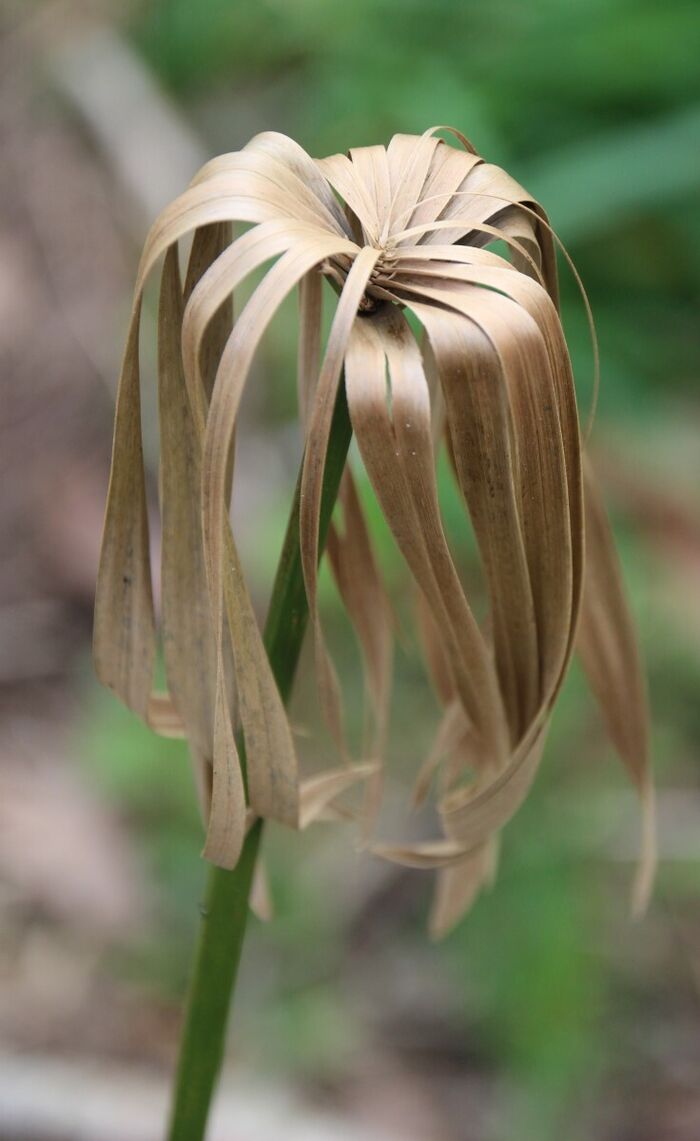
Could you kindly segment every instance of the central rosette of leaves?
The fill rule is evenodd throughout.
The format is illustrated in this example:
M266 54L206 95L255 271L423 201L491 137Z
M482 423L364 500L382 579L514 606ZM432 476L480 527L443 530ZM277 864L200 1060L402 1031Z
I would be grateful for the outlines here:
M396 250L392 247L374 247L378 252L377 261L369 276L367 285L358 305L358 313L368 315L376 312L382 300L393 299L388 291L391 287L399 260ZM337 257L324 262L321 267L321 272L331 283L338 292L342 292L354 259L350 257Z
M638 659L604 511L582 461L573 373L559 317L554 239L543 210L507 173L483 160L457 131L450 145L431 131L315 161L282 134L259 134L242 151L210 161L154 224L142 255L118 401L114 454L96 612L95 653L99 676L156 729L186 735L195 761L207 829L206 856L233 867L248 823L255 814L299 827L314 819L362 816L367 837L378 808L389 718L393 623L349 465L341 488L342 521L330 533L328 557L363 652L370 717L364 755L352 762L346 746L340 692L318 611L319 516L331 420L343 379L354 433L369 481L412 577L426 667L442 709L432 748L416 774L417 801L435 786L442 836L432 842L371 846L384 857L439 870L433 929L446 930L494 871L498 833L520 805L537 771L552 711L577 641L615 744L650 808L645 700ZM298 411L305 438L299 520L302 561L313 636L320 702L343 763L310 781L300 780L295 745L262 643L230 524L233 443L242 395L259 342L282 301L295 288L299 293ZM140 426L138 341L143 283L163 254L159 318L159 400L161 425L162 625L168 695L151 693L156 640ZM444 444L478 543L488 592L489 619L477 622L444 530L435 475L437 450ZM249 276L267 266L261 281L233 320L233 298ZM321 336L325 278L338 294L327 340ZM338 798L357 781L367 786L361 813ZM649 824L638 897L647 891L653 852ZM184 284L180 278L178 242L194 231ZM247 791L236 745L237 727L246 741Z

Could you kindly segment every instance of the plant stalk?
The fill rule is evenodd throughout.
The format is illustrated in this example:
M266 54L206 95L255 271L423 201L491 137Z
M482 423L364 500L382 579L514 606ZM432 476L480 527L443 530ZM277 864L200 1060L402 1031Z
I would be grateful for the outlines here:
M250 889L264 824L258 819L248 833L239 862L234 870L211 867L201 917L201 926L183 1026L167 1141L204 1141L210 1107L224 1055L228 1016L235 985L247 920ZM309 617L301 562L299 535L300 480L299 476L276 575L264 632L264 643L282 700L288 701ZM320 520L319 549L323 550L346 459L352 433L344 389L342 385L333 416L325 467ZM241 763L246 766L243 740L238 741Z

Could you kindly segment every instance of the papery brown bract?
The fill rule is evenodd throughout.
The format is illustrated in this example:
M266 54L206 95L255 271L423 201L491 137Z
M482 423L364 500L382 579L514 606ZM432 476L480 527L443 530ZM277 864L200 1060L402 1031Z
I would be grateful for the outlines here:
M337 799L356 782L366 782L365 834L377 812L388 723L392 619L349 468L340 491L343 520L329 535L330 562L363 652L372 722L360 764L348 761L339 684L324 638L317 600L320 502L331 421L343 375L354 434L374 493L415 583L426 662L444 713L415 791L422 801L435 783L443 836L427 843L371 844L373 851L391 860L438 870L438 888L430 927L438 935L453 925L495 871L498 833L520 806L537 772L552 711L579 635L583 660L614 742L645 803L644 849L636 893L641 906L650 888L654 858L646 699L635 640L602 503L583 465L573 375L558 311L554 236L541 207L505 172L481 159L458 131L451 146L434 130L314 162L294 141L273 132L259 135L241 151L212 160L155 222L142 254L118 398L113 459L96 607L94 647L98 677L157 731L184 734L192 749L207 826L206 857L228 868L236 864L247 825L256 814L299 828L316 819L358 816ZM229 522L233 444L240 401L260 340L284 298L296 288L300 293L299 416L306 437L300 500L300 539L321 704L344 763L308 781L301 780L292 734L263 646ZM138 344L142 294L147 277L163 255L159 317L163 620L168 695L151 693L156 647L140 418ZM436 481L436 449L443 437L478 541L490 602L488 630L476 621L444 533ZM339 295L325 345L321 343L322 280L325 275ZM230 301L250 274L269 266L234 322ZM178 269L178 241L195 234L183 289ZM233 728L240 722L247 754L247 797ZM406 318L411 310L424 330L420 345ZM506 243L508 258L487 248L496 238Z

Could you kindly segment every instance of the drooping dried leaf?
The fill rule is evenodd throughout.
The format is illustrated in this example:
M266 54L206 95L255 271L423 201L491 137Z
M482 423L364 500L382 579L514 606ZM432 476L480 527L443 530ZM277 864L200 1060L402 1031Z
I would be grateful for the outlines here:
M625 596L620 565L601 494L588 462L585 466L586 536L587 571L577 645L591 687L602 712L611 741L639 792L643 807L642 852L634 894L634 909L638 912L645 908L652 885L656 852L653 823L654 809L654 792L650 774L649 735L646 690L636 638Z
M578 417L571 365L558 314L555 238L542 208L505 171L483 161L462 134L449 128L455 147L432 131L314 161L295 142L271 131L256 137L241 151L211 160L155 222L142 254L117 404L114 450L95 618L95 659L100 679L159 732L186 735L195 759L208 826L205 855L226 867L235 864L247 828L256 814L302 828L315 819L359 819L366 832L378 809L388 724L392 620L353 478L348 468L341 486L342 521L332 527L328 543L332 569L363 654L370 727L359 762L349 764L338 680L325 640L317 599L321 504L331 421L343 375L352 425L370 483L418 592L418 621L428 670L443 710L429 755L418 768L416 802L435 788L443 836L427 842L374 843L373 850L388 859L438 870L438 887L430 926L435 935L450 929L494 874L499 832L517 810L536 776L553 707L569 665L581 614L579 645L611 736L645 803L645 844L636 901L648 895L653 863L653 823L645 695L635 640L605 514L589 478L584 486ZM344 763L302 781L290 728L256 620L229 521L234 442L241 399L259 344L285 296L299 289L298 395L305 449L300 488L299 540L314 646L320 704ZM164 655L170 694L152 693L156 638L150 578L146 488L141 441L138 345L143 287L162 256L159 341ZM445 533L437 490L436 457L444 438L479 547L491 606L487 623L478 624ZM325 346L320 332L324 277L339 295ZM233 323L233 299L252 273L269 266ZM195 233L184 289L179 279L178 242ZM337 799L359 782L367 791L360 811ZM234 730L240 722L247 760L244 780ZM423 328L420 346L405 315L409 310ZM487 248L499 238L508 257Z

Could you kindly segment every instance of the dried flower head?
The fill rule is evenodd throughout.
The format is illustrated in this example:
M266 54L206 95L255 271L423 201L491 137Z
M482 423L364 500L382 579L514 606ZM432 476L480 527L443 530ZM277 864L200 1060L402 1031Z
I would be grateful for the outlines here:
M343 376L352 425L370 483L417 588L418 623L427 664L443 713L415 789L420 801L435 783L443 835L429 844L371 845L381 856L439 872L431 928L442 933L463 913L494 870L497 836L525 798L540 761L553 706L577 644L612 737L645 805L644 851L635 896L643 904L654 866L645 690L608 524L582 453L572 370L558 311L554 236L541 207L502 170L482 160L463 136L452 130L452 146L434 130L316 161L282 134L266 133L206 165L152 226L141 259L117 405L113 460L95 618L95 656L99 678L156 730L186 735L196 764L207 825L206 857L233 867L252 814L299 827L323 813L343 812L336 798L356 780L366 781L365 814L370 824L381 792L379 769L386 734L391 664L391 618L350 469L341 484L343 524L329 535L329 558L363 653L374 728L364 764L348 762L337 679L325 645L317 604L320 508L330 425ZM321 703L345 764L308 782L300 781L292 733L263 645L229 523L233 444L240 401L258 344L281 302L296 287L300 294L299 413L306 437L300 501L300 539ZM162 635L169 695L151 693L156 643L140 418L139 329L144 283L163 254L158 330L162 535ZM489 621L477 623L446 539L436 485L436 452L443 440L475 531L489 593ZM322 344L322 279L330 280L338 295L327 341ZM233 295L255 270L270 266L233 322ZM178 242L194 232L184 287L179 277ZM247 754L247 801L233 726L241 726ZM419 342L406 315L411 312L423 331Z

